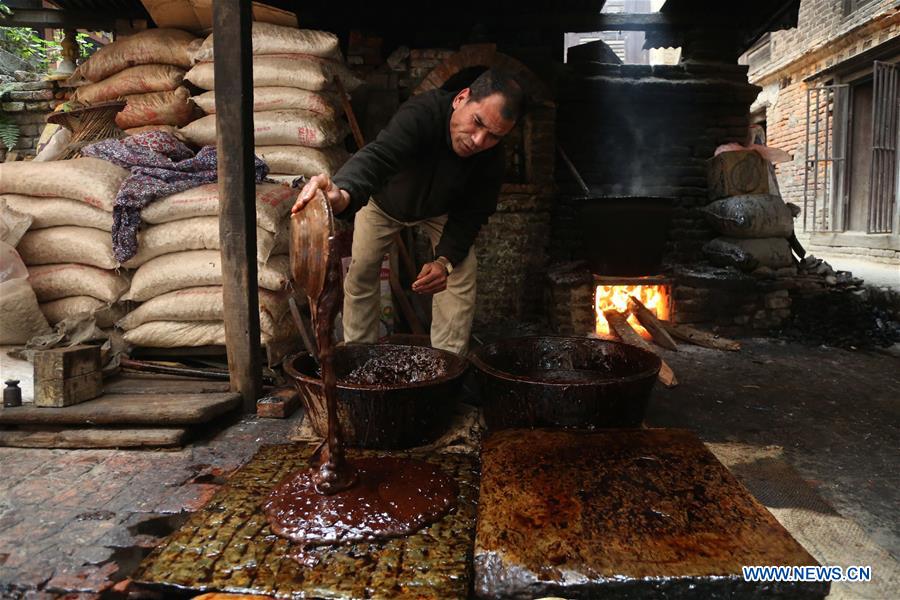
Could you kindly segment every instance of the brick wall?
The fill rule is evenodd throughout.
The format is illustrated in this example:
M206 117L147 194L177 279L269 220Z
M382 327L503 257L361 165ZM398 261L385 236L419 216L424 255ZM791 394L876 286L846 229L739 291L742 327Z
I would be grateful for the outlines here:
M766 104L767 145L786 150L794 160L775 166L782 199L804 208L804 188L806 148L807 90L822 83L815 79L804 81L814 74L900 36L900 14L893 6L897 1L871 0L850 15L844 16L842 0L805 0L801 3L798 28L771 33L772 60L750 73L750 81L766 88L757 102ZM827 210L820 205L816 215L801 214L796 221L798 237L814 252L820 251L869 257L879 261L900 263L900 251L857 247L828 247L812 245L802 230L803 222L811 232L814 221L817 229L827 228Z
M870 0L848 15L844 15L843 0L803 0L800 5L797 28L773 32L770 39L771 60L750 74L751 81L761 81L806 56L814 55L823 51L835 60L852 56L868 48L865 44L867 36L862 32L869 31L872 25L883 21L896 22L896 0ZM874 43L880 43L898 34L897 30L875 27ZM833 43L851 32L864 35L849 47L836 47Z

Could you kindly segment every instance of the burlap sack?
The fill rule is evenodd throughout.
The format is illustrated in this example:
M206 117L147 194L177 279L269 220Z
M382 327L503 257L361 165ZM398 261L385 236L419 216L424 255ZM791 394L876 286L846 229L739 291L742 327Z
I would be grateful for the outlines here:
M33 216L18 210L14 207L9 205L4 196L0 196L0 242L5 243L14 248L18 245L20 241L29 229L33 223Z
M105 328L113 327L117 321L127 314L127 306L121 302L110 305L103 301L89 296L71 296L40 304L40 309L50 324L53 325L67 318L88 315L93 317L98 327Z
M148 125L148 126L132 127L124 130L127 135L131 136L150 131L163 131L172 135L180 139L182 139L178 128L170 125Z
M99 82L85 85L76 89L72 99L75 103L93 104L116 99L131 95L174 90L182 84L185 74L184 69L176 66L154 64L133 67L125 69Z
M336 118L341 115L340 102L336 96L328 92L317 92L291 87L256 87L253 91L253 110L256 112L276 110L307 110L331 118ZM215 114L215 91L208 91L191 99L207 114Z
M252 52L253 56L268 54L303 54L341 60L338 39L336 35L330 32L288 27L268 23L253 21L252 26ZM203 42L193 55L194 62L210 62L214 60L214 46L212 33Z
M31 230L67 225L93 228L110 232L112 228L113 218L111 213L77 201L64 198L41 198L15 194L0 195L0 203L5 202L11 208L18 212L29 216L33 219L30 226Z
M191 250L220 250L220 239L219 218L214 216L184 219L147 227L138 234L138 253L123 264L128 268L137 268L153 258L166 254ZM276 234L257 227L257 261L263 263L268 260L276 244ZM282 238L287 235L278 231Z
M127 106L116 115L116 123L121 129L126 129L151 125L168 125L181 127L191 122L194 117L196 107L190 97L190 92L184 87L180 86L176 90L126 96Z
M123 299L145 301L153 297L176 290L194 287L218 285L222 284L220 252L209 250L195 250L190 251L161 255L140 266L134 274L131 287ZM289 256L285 255L273 256L265 265L258 265L258 285L263 288L275 291L281 290L287 286L290 276Z
M150 321L126 332L123 336L126 342L134 346L171 348L176 347L191 347L213 345L225 345L226 341L224 323L220 321L199 321L191 322L169 321ZM271 334L261 330L260 341L265 346L276 340L282 340L299 335L289 316L285 316L275 327L277 334Z
M266 111L254 113L254 142L256 146L283 145L296 145L319 148L333 146L344 139L349 129L343 122L335 121L309 111L292 110L290 111ZM198 146L216 144L216 115L207 115L180 129L183 136Z
M151 321L222 321L224 317L224 306L221 286L206 286L178 290L157 296L145 302L123 317L116 325L127 331ZM280 320L289 309L287 292L274 292L260 288L259 294L260 324L262 331L272 334L276 323Z
M323 148L314 148L292 145L272 145L270 146L257 146L255 152L269 167L271 173L280 174L291 174L309 177L322 173L332 175L349 159L349 154L341 146L335 146Z
M720 237L707 242L701 250L715 266L734 266L746 271L751 271L760 266L776 269L793 265L793 258L789 242L783 238L747 239Z
M156 201L144 208L141 214L143 220L149 223L158 224L194 217L219 215L218 184L213 183L196 187ZM268 183L261 183L256 185L257 226L273 233L277 232L289 213L299 192L283 185Z
M83 157L70 160L47 162L19 161L0 164L0 194L18 194L37 197L66 198L79 201L112 213L115 197L122 183L130 174L128 170L103 160L89 157Z
M112 252L111 237L109 233L98 229L73 226L58 226L30 231L23 237L17 249L26 265L40 265L64 263L78 263L108 269L114 269L119 265Z
M788 238L793 232L793 218L790 207L778 196L762 194L758 195L736 196L716 201L701 209L711 226L718 232L724 235L741 238Z
M36 296L28 280L20 278L15 278L0 283L0 345L23 344L36 335L46 334L50 332L49 324L40 310Z
M158 28L144 30L129 36L120 38L96 51L90 58L77 68L70 79L71 83L98 82L127 68L140 65L157 64L171 65L187 68L192 65L192 54L197 51L201 43L195 36L185 31L174 29Z
M334 89L333 80L338 77L346 91L352 91L363 82L354 76L343 63L301 54L253 56L253 88L278 86L299 88L312 91ZM193 67L183 77L203 90L214 90L214 62L200 62Z
M123 273L80 264L55 264L29 267L29 279L39 301L46 302L72 296L90 296L111 304L119 299L129 286L129 280Z
M295 188L295 192L299 193L306 181L299 175L287 174L269 173L267 176L268 179L286 186L292 186Z

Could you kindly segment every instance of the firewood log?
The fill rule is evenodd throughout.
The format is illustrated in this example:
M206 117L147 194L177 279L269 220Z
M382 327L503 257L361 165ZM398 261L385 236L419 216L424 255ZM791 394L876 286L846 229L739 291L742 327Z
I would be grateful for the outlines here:
M662 347L670 350L677 351L677 346L675 342L660 322L656 315L651 311L636 297L630 295L628 305L629 309L636 317L641 324L651 335L655 343Z
M674 324L667 321L659 321L671 335L679 339L699 346L726 351L738 351L742 348L739 342L715 335L684 324Z
M606 310L604 315L609 323L612 331L625 343L658 354L631 326L624 315L614 310ZM662 384L669 388L677 386L678 382L674 373L665 360L662 360L662 365L658 375L658 378Z

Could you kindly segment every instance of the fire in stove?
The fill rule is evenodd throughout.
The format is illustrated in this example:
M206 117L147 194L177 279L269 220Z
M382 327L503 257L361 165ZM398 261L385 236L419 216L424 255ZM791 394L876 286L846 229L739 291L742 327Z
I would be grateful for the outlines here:
M669 320L672 312L671 291L671 283L660 277L640 277L628 278L595 276L594 306L595 310L596 334L600 337L608 338L612 335L609 323L604 315L604 311L614 310L627 316L628 323L643 337L648 340L652 339L651 335L641 324L629 305L631 296L637 300L660 320Z

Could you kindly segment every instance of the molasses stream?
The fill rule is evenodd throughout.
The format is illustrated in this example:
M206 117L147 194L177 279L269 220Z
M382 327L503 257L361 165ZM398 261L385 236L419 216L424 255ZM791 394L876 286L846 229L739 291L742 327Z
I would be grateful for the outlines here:
M284 479L271 493L264 508L271 527L275 533L305 546L346 543L407 535L439 519L450 510L458 493L455 481L428 462L404 458L376 457L347 460L344 454L336 403L337 378L334 363L333 325L342 297L340 262L334 248L334 223L330 206L322 193L318 192L307 206L292 217L292 272L295 283L305 291L309 300L315 326L315 334L321 365L328 424L325 446L319 466L294 472Z

